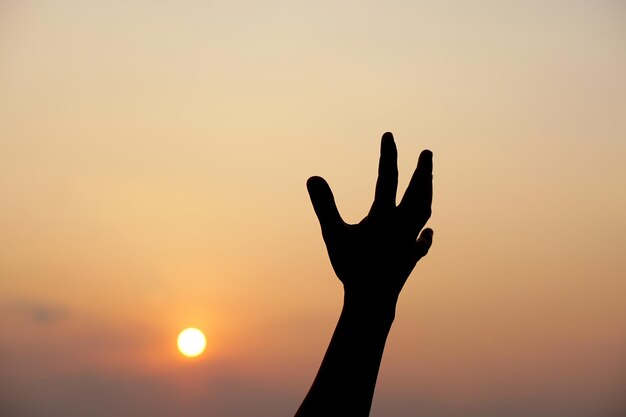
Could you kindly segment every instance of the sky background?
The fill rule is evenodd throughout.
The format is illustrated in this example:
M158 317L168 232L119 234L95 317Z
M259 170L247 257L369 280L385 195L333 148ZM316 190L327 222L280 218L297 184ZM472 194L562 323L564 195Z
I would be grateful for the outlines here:
M380 135L392 130L399 150L400 196L424 147L434 151L433 247L404 287L381 369L371 415L395 417L616 417L626 410L626 79L626 3L619 1L194 1L3 1L0 9L0 414L9 417L193 417L288 416L294 413L313 380L341 309L342 288L332 272L304 184L311 174L327 178L346 222L358 222L369 210L375 185ZM183 358L176 350L177 332L192 325L208 334L207 353L196 359Z

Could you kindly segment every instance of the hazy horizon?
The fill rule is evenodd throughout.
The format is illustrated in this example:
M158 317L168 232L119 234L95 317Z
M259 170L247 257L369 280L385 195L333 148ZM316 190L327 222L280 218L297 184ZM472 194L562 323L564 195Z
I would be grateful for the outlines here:
M293 415L312 382L335 325L342 299L341 285L332 272L305 186L308 176L322 175L331 185L344 220L357 223L367 212L373 196L380 136L393 131L399 151L399 195L403 193L420 151L427 148L434 152L433 248L415 269L403 292L384 356L371 415L395 417L618 417L626 408L626 116L626 6L618 1L481 1L293 2L15 1L0 4L0 412L8 417L195 416L237 417ZM207 351L196 359L183 358L176 349L177 332L192 325L206 331Z

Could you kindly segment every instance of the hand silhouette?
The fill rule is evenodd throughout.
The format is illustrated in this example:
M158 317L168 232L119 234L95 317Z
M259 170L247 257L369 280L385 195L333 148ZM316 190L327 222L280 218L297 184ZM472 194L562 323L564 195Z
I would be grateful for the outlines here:
M395 309L399 293L418 260L427 253L432 243L433 233L431 229L422 229L431 216L432 188L432 153L426 149L420 155L418 164L400 204L396 206L396 196L398 180L397 152L392 133L385 133L382 138L378 177L374 201L368 214L359 224L349 225L343 221L336 206L332 192L325 180L319 177L311 177L307 182L307 187L322 230L322 234L335 272L344 286L344 303L340 317L321 365L310 389L296 413L296 417L345 416L368 417L386 340L395 317Z
M380 160L374 201L368 214L360 223L352 225L345 223L338 212L331 189L322 177L311 177L306 183L314 209L321 225L322 233L333 268L338 277L344 285L346 293L378 297L385 295L397 298L404 284L419 259L426 255L432 243L433 232L430 228L422 229L431 215L432 189L432 153L426 150L421 153L418 164L400 204L396 207L396 197L398 181L397 152L393 136L389 131L382 136Z

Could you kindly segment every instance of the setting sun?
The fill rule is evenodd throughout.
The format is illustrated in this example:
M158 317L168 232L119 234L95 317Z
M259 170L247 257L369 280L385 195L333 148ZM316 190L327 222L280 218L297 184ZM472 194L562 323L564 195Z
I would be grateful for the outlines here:
M179 351L184 355L188 357L194 357L198 356L204 352L206 345L206 338L202 331L196 328L189 328L182 330L178 337L177 343Z

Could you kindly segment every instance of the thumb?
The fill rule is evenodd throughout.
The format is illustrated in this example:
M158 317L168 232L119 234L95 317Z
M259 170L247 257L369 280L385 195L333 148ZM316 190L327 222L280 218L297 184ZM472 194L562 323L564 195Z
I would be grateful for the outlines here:
M343 221L339 213L331 190L327 182L322 177L314 176L309 178L306 185L315 212L318 218L323 234L325 234L331 231L340 225Z

